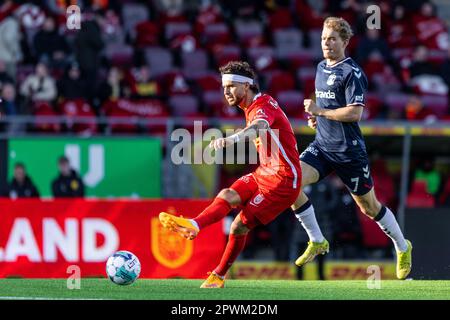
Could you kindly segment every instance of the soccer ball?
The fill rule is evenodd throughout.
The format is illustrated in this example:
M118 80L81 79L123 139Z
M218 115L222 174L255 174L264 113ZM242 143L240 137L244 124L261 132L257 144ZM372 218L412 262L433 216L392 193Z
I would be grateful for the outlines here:
M140 274L141 269L141 265L138 258L132 253L128 251L118 251L108 258L106 265L106 271L107 275L112 282L119 285L127 285L131 284L136 281Z

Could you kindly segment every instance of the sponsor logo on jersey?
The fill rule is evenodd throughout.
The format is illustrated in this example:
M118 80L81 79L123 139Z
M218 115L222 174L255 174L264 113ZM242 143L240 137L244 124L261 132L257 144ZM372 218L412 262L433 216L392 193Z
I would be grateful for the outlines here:
M308 146L302 153L300 157L301 159L305 154L306 156L306 152L309 152L315 156L318 156L318 149L312 146Z
M268 118L268 116L266 115L264 110L262 109L258 109L256 112L255 117L254 115L254 119L263 118Z
M363 95L359 95L355 96L355 102L363 102L364 100L364 95L362 94Z
M335 74L331 74L328 78L326 83L328 84L326 85L332 86L334 83L336 79L336 75Z
M335 93L330 90L326 91L322 91L316 90L315 92L316 98L329 99L335 99Z

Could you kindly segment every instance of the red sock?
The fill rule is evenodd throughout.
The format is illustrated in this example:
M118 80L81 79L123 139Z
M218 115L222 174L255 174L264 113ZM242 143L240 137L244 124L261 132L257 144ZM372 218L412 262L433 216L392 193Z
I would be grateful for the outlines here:
M242 235L238 235L230 234L229 236L229 240L226 246L225 251L223 255L219 265L214 271L214 272L220 276L225 276L225 275L240 253L243 249L245 245L247 234Z
M200 228L206 227L214 223L219 221L227 215L231 211L231 207L229 203L225 200L221 198L215 198L213 202L205 209L195 218L192 220L196 221Z

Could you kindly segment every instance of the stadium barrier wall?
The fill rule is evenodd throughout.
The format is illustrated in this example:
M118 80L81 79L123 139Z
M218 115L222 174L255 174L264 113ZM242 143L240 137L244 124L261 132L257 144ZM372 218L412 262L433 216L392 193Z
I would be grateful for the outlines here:
M42 278L66 278L70 276L67 271L69 267L75 265L79 267L81 277L106 277L105 266L107 258L117 250L127 250L137 255L142 265L141 278L202 278L219 263L226 241L221 223L217 223L202 231L194 241L187 240L161 226L158 219L159 212L181 212L186 218L197 214L210 202L205 200L164 200L126 201L62 200L43 201L35 200L15 200L0 199L0 210L2 218L0 225L0 278L11 277Z
M414 279L440 280L445 279L450 279L450 208L444 208L423 209L415 208L407 208L406 213L405 235L413 243L413 266L411 276Z

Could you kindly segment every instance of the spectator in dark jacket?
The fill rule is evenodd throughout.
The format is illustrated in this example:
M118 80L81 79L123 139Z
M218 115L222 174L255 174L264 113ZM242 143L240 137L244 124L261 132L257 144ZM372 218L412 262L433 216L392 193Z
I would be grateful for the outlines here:
M44 59L49 62L50 66L59 68L63 68L66 64L67 58L70 53L70 50L66 40L63 36L59 34L56 28L54 18L49 16L46 19L41 30L34 35L33 44L37 60L41 60Z
M87 81L89 91L89 98L92 98L95 93L96 84L98 67L100 63L100 54L104 46L104 43L101 36L101 31L99 25L96 20L94 15L90 13L86 13L83 17L86 19L81 25L81 29L77 32L74 45L75 47L75 55L78 63L79 63L82 75Z
M78 64L72 63L69 67L65 74L63 78L59 83L58 88L59 97L66 100L83 99L87 97L88 90L86 81L82 78Z
M39 197L39 193L36 187L29 176L27 175L24 164L20 163L16 163L14 169L14 176L10 183L8 187L8 194L11 199L22 198Z
M60 174L52 183L52 188L53 196L61 198L78 197L84 197L84 185L82 180L75 170L71 169L68 158L64 156L60 156L58 163L58 166Z

